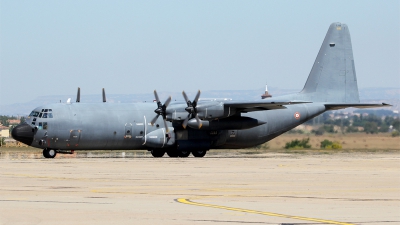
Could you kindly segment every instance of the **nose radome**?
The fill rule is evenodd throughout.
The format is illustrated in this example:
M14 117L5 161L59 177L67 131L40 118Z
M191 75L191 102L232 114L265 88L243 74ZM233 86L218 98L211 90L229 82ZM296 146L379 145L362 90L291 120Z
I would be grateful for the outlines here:
M29 125L25 123L19 125L14 128L13 129L11 133L12 137L16 140L28 145L31 145L33 141L34 133L34 129Z

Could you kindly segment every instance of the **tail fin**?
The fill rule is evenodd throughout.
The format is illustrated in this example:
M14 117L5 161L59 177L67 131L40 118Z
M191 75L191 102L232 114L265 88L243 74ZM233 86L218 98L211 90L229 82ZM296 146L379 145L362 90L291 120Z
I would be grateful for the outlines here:
M330 24L330 26L319 52L313 66L303 90L299 93L304 99L316 102L359 103L359 98L357 82L349 30L346 24L336 23Z

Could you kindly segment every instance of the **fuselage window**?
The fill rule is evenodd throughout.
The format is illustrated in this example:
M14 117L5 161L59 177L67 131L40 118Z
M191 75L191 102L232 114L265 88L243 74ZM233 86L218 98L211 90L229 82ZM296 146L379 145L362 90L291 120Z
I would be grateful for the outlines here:
M39 121L38 130L42 130L43 128L43 124L44 123L40 122Z
M43 129L46 130L47 130L47 122L43 122Z

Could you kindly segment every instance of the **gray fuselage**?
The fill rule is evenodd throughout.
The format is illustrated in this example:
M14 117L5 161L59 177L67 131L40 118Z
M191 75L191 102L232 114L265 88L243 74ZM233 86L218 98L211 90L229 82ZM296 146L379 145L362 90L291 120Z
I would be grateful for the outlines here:
M29 116L26 121L30 125L37 128L31 146L41 148L47 148L65 150L90 150L97 149L101 150L108 149L151 149L146 144L146 135L158 129L163 129L163 122L161 116L152 127L150 120L155 116L154 109L154 103L134 103L130 104L118 103L75 103L67 104L59 103L41 106L32 111L42 113L51 110L52 118ZM207 130L187 128L183 129L180 123L175 123L168 122L168 127L173 127L169 132L175 132L176 142L191 140L209 142L211 148L239 148L255 146L264 143L325 111L324 104L311 103L286 106L286 109L261 111L241 113L245 116L266 122L266 123L252 128L239 130ZM45 147L39 140L45 140Z

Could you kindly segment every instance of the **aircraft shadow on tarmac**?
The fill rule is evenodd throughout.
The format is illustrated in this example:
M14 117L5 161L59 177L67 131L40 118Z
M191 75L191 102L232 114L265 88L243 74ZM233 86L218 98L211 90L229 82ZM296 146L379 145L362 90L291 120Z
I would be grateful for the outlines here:
M148 151L89 151L77 151L73 154L63 154L57 155L56 159L83 158L154 158ZM0 159L11 160L36 159L45 159L43 155L40 151L35 152L29 151L24 152L22 151L0 151ZM205 158L264 158L273 157L263 154L251 154L229 153L220 153L214 152L218 154L211 154L206 156ZM170 159L170 157L159 158L162 159ZM195 159L195 157L187 157L190 159ZM177 157L175 159L182 159L184 158Z

